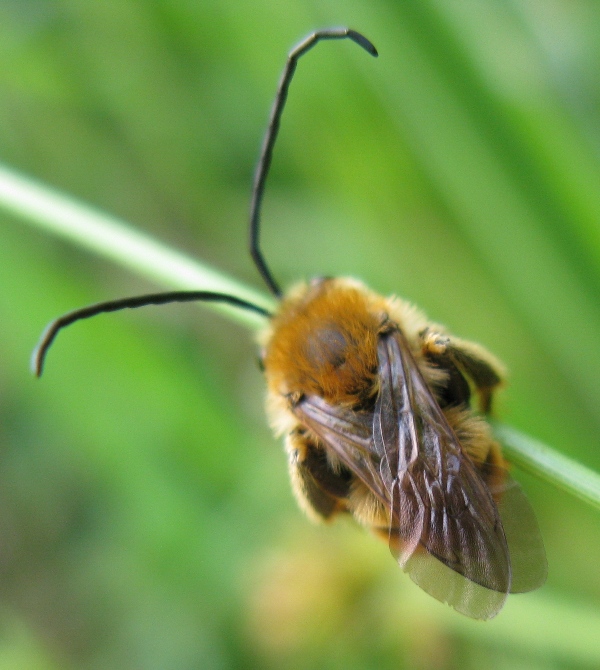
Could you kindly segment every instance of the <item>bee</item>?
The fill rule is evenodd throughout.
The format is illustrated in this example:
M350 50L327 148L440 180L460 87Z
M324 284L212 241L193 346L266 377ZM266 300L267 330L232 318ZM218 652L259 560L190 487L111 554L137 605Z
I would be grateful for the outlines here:
M260 210L272 154L290 84L299 58L321 40L348 38L376 57L376 47L361 34L346 27L315 31L290 52L278 87L255 176L250 213L250 251L257 269L279 303L274 313L235 296L208 291L177 291L104 302L71 312L50 323L32 357L35 371L40 376L47 351L59 330L81 319L116 310L179 301L214 301L257 312L269 320L259 338L262 364L267 384L267 412L276 434L284 435L292 486L300 506L312 519L328 521L346 513L386 541L401 568L425 591L466 616L487 620L499 612L509 594L534 590L545 582L548 567L535 515L520 488L508 474L507 465L485 417L491 412L493 396L505 377L502 365L482 347L450 335L443 327L429 322L419 310L397 297L382 297L355 279L323 277L295 286L284 296L266 264L259 245ZM472 408L472 395L477 399L477 409Z

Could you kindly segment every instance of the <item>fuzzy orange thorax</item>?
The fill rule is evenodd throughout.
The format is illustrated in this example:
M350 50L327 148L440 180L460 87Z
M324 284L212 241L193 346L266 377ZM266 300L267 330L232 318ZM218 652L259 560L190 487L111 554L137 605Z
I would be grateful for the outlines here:
M316 394L333 404L355 405L372 396L375 390L377 367L377 337L385 316L381 304L374 304L371 295L348 280L318 280L309 285L303 285L284 300L273 320L271 334L266 346L264 363L268 374L270 387L280 394Z

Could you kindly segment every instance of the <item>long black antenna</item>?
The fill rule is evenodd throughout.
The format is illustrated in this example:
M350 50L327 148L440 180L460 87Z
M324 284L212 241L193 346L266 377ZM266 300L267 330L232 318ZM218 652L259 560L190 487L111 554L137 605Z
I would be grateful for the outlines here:
M95 316L102 313L113 312L123 309L177 302L204 301L211 302L222 302L255 312L268 318L272 314L267 310L259 306L232 295L206 291L174 291L131 297L93 304L67 313L53 321L46 327L37 346L34 350L31 363L33 372L39 377L42 373L45 358L49 348L57 335L59 331L77 321Z
M271 112L269 123L263 142L260 158L255 172L250 215L250 253L258 270L272 293L277 297L281 297L281 290L267 266L259 246L259 236L260 210L265 188L266 179L271 165L273 149L279 129L281 118L287 97L290 84L297 66L298 59L307 52L321 40L350 38L370 54L376 57L378 53L375 47L368 39L358 32L348 28L331 28L314 32L293 48L289 55L281 77Z
M298 58L308 51L320 40L350 38L371 54L377 57L377 51L370 41L358 32L345 28L316 31L294 48L290 53L280 81L256 172L252 196L250 227L250 248L252 256L260 273L271 290L277 297L281 297L281 292L266 265L258 245L260 209L265 183L272 157L272 153L287 95L288 89L296 67ZM32 367L35 374L41 376L47 352L59 332L64 328L77 321L95 316L102 313L117 311L123 309L177 302L204 301L225 303L255 312L266 317L273 316L269 311L259 306L232 295L207 291L176 291L144 295L93 304L70 312L51 322L46 328L32 356Z

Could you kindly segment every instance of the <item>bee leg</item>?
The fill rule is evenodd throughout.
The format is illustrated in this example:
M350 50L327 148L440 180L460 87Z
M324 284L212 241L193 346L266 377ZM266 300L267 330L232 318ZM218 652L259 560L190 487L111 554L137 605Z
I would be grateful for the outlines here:
M346 500L350 492L351 474L346 471L335 472L329 463L325 451L316 445L300 426L288 435L286 442L286 449L288 454L290 474L294 493L302 509L312 518L316 520L326 520L341 512L347 512Z
M471 379L478 393L479 407L483 413L489 414L491 411L493 391L503 382L504 373L503 366L488 352L479 345L446 335L433 330L428 329L421 334L423 352L426 357L448 371L452 378L452 369L446 367L449 361L454 368Z
M444 383L435 388L436 398L442 409L461 406L469 407L471 392L469 384L447 351L451 341L448 336L427 329L422 335L422 352L428 362L438 369L445 371Z
M508 469L508 465L502 454L500 446L494 439L490 443L490 448L486 460L479 467L481 473L496 503L500 502L504 490L504 484Z
M473 380L479 396L479 407L482 412L489 414L492 408L492 397L494 392L503 381L504 371L502 364L484 349L478 345L461 340L453 338L449 346L449 354L463 372Z

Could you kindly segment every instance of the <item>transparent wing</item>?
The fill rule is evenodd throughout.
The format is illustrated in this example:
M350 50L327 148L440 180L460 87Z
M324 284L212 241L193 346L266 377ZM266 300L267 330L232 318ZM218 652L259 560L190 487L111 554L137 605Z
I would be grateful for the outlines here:
M345 467L366 484L387 510L391 504L388 491L385 487L380 474L380 456L373 451L373 412L358 412L339 406L329 404L318 395L304 396L294 408L294 413L309 429L331 448Z
M547 574L547 564L544 547L533 511L519 486L506 472L499 470L493 475L498 483L491 490L497 505L509 550L512 579L510 593L526 592L538 588L545 582ZM407 561L405 568L415 583L437 599L450 605L460 612L475 619L490 619L499 612L507 598L505 593L486 588L457 572L428 552L418 548ZM389 542L394 554L393 539L391 534Z
M546 580L548 568L545 550L538 524L533 510L519 484L505 471L500 468L486 465L486 478L497 483L489 486L490 493L496 502L509 548L512 571L511 593L522 593L534 590L542 586Z
M380 390L374 411L373 436L376 451L385 454L382 471L386 488L391 491L390 548L401 566L417 584L432 595L470 616L489 618L498 612L511 589L512 573L508 544L497 507L491 494L473 463L463 452L458 440L426 383L403 335L396 329L380 338L378 347Z

